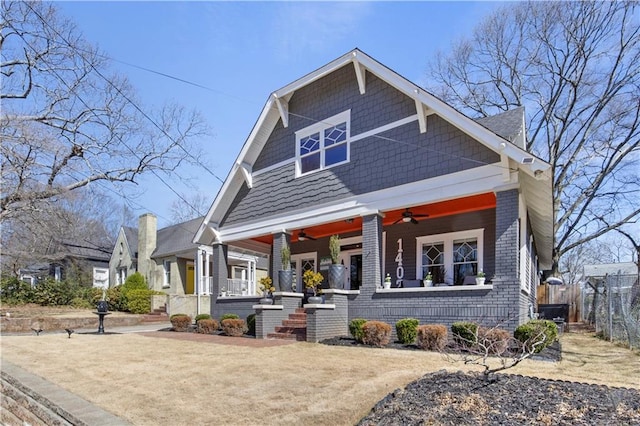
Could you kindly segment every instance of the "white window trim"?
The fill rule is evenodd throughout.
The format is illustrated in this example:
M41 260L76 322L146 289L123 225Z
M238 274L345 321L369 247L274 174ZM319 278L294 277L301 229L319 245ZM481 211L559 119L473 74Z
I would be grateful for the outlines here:
M167 260L163 260L163 288L169 288L171 285L170 281L171 269L171 261Z
M317 123L299 130L295 132L296 157L295 161L296 177L304 176L350 162L350 135L351 131L350 126L350 109L343 112L322 120ZM324 130L337 125L346 121L346 139L345 143L347 148L347 160L327 166L325 164ZM311 135L315 133L320 133L320 168L303 173L301 170L301 158L299 141L303 138Z
M416 277L422 277L422 246L425 244L431 244L439 242L443 243L444 247L444 265L446 271L445 282L449 284L453 283L453 240L475 238L477 241L477 253L478 257L477 261L478 267L478 271L484 270L483 263L484 239L484 227L478 229L468 230L448 233L416 237Z

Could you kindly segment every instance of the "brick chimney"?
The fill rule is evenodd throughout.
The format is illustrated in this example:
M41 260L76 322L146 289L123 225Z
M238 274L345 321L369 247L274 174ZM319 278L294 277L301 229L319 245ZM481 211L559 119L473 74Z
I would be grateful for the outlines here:
M150 288L153 288L153 279L155 267L155 262L151 260L151 255L156 248L157 238L157 217L149 212L139 217L138 232L138 270L145 278Z

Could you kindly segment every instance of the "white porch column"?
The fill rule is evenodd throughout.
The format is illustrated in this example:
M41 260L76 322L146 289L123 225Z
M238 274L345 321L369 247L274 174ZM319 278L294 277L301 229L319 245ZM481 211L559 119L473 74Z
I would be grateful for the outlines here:
M210 267L210 260L211 254L207 251L206 253L205 251L204 262L204 280L203 284L204 290L203 294L210 294L210 278L211 274Z
M196 258L194 259L195 267L195 273L196 279L195 288L195 292L199 295L203 293L202 284L203 273L202 262L202 258L203 258L201 249L197 249L196 254Z

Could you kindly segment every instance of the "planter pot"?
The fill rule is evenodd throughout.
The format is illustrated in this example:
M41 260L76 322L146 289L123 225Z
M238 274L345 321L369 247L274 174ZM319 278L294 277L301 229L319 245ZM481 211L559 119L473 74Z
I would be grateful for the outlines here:
M272 298L264 297L259 300L259 304L264 305L271 305L273 304L273 300Z
M344 286L344 271L345 269L343 265L339 264L331 264L329 268L328 275L329 288L336 289L342 289Z
M285 292L292 292L293 270L280 270L278 272L279 290Z
M322 304L323 302L323 298L320 296L310 296L308 299L308 303L311 304Z
M391 285L391 282L389 282L385 281L384 283L383 281L383 288L386 289L390 289Z
M475 279L476 285L484 285L485 283L485 277L476 277Z
M433 281L431 280L423 280L424 286L427 287L432 287L433 285Z

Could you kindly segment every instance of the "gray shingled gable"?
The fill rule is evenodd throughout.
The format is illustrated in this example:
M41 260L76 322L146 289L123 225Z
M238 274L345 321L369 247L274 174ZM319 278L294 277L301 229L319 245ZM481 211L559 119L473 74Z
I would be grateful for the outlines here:
M478 123L500 136L511 142L522 132L523 122L524 107L519 107L496 115L474 119Z
M200 217L186 222L163 228L157 231L157 241L156 248L151 257L154 258L163 257L187 251L196 249L199 245L192 242L195 234L202 223L204 217Z

